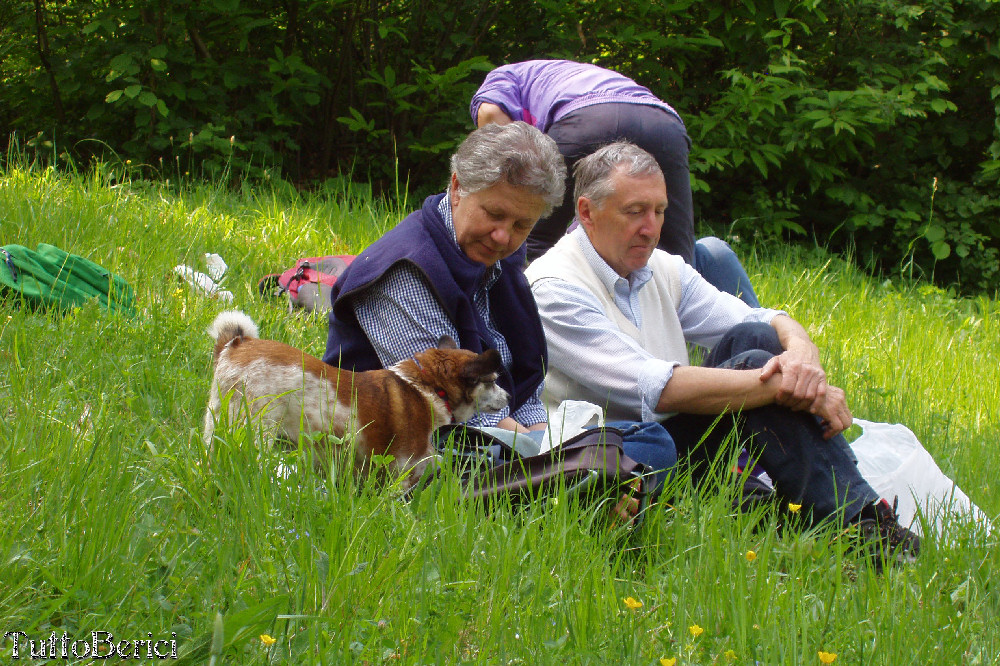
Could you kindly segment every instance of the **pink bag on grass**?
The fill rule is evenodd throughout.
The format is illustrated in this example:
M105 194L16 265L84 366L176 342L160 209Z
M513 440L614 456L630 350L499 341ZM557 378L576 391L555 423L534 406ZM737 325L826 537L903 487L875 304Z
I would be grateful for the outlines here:
M325 313L331 309L331 290L337 279L354 260L355 255L332 255L299 259L293 267L279 274L273 274L263 277L258 284L258 291L263 296L279 296L287 294L289 301L289 312L301 307L307 311Z

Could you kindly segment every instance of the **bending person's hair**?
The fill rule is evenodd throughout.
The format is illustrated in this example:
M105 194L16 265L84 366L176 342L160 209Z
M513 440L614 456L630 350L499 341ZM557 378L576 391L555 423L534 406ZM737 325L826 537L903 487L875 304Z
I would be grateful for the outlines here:
M490 124L471 132L451 157L451 170L457 177L460 193L465 194L474 193L502 182L511 186L523 188L542 197L547 207L541 217L547 216L562 200L565 188L566 167L555 141L527 123L518 121L504 125Z
M585 196L594 206L600 207L603 203L614 191L611 182L612 177L619 170L629 177L638 177L650 175L663 175L662 170L652 155L643 149L627 141L618 141L604 146L576 163L574 170L575 188L574 193L576 201Z

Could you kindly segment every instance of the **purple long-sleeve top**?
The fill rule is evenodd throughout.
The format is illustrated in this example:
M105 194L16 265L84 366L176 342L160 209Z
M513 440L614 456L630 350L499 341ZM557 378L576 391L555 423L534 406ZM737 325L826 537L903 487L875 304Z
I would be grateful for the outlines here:
M651 93L649 89L616 72L593 65L565 60L531 60L498 67L490 72L473 98L470 107L473 124L477 124L478 112L482 103L487 102L498 105L511 120L522 120L545 132L555 122L572 111L598 103L619 102L656 106L680 117L674 109Z

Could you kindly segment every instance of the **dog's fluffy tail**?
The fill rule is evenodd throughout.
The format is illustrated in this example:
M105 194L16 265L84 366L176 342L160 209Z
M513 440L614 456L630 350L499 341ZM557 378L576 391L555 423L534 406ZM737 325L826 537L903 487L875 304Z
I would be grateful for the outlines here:
M231 342L238 341L244 338L257 338L259 335L257 326L246 314L238 310L229 310L219 314L208 328L207 332L216 342L213 356L217 360L220 353Z

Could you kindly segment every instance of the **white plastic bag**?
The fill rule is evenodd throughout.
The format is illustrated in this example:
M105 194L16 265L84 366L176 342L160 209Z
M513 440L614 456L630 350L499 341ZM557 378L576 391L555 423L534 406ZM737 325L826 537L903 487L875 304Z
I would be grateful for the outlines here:
M173 272L182 280L188 283L195 292L219 299L224 302L230 302L234 299L234 295L230 292L222 289L207 274L197 271L193 268L187 265L178 265L174 267Z
M541 454L560 445L568 439L577 435L582 432L589 426L604 426L604 411L598 406L585 401L565 400L553 411L549 414L548 426L542 438Z
M228 266L220 255L213 253L205 253L204 257L206 265L206 271L210 279L218 283L228 270Z
M936 526L936 534L943 534L947 519L957 513L981 524L988 534L993 527L985 515L954 482L943 473L932 457L908 428L902 425L871 422L856 418L853 422L863 428L863 434L850 445L858 461L859 472L880 496L891 503L898 496L898 522L920 535L921 523L916 520L918 507L928 524Z

